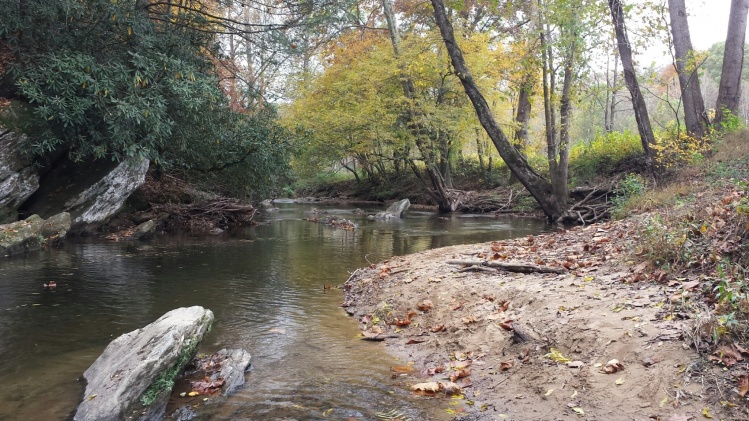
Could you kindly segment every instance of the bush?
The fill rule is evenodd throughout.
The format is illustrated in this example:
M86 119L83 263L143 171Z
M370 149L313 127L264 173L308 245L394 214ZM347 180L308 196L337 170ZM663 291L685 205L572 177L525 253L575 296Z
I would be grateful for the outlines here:
M573 179L582 180L592 179L599 175L609 174L615 171L624 162L639 156L643 153L639 135L630 131L612 132L598 135L590 142L581 142L571 148L569 160L570 175Z

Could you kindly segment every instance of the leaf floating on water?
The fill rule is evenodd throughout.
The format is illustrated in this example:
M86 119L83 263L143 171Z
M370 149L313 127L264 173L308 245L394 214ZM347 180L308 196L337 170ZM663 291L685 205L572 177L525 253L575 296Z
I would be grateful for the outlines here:
M561 352L554 348L550 348L550 352L549 353L545 355L545 357L559 363L567 363L572 361L572 360L562 355Z
M192 391L188 393L188 396L193 397L199 395L199 393L194 391Z

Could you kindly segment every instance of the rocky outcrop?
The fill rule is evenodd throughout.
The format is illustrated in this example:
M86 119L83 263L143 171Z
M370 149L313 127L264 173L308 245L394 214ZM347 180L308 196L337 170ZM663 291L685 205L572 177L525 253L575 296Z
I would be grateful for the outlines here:
M96 227L120 210L125 201L133 191L143 184L149 165L148 160L142 159L138 161L123 161L115 169L100 180L89 187L79 195L70 199L65 205L65 210L74 215L72 229L84 232Z
M25 135L20 135L12 131L0 128L0 224L16 221L18 215L17 210L39 187L39 178L31 159L22 152L22 146L26 139Z
M103 160L82 164L72 162L65 157L51 165L51 169L42 177L40 189L19 209L27 214L38 214L44 218L62 211L71 213L71 233L84 234L93 232L118 211L133 191L144 183L149 164L148 160L140 159L115 163Z
M404 199L390 205L385 211L379 212L374 215L373 219L394 219L401 218L403 213L410 207L410 203L409 199Z
M202 307L196 306L172 310L145 327L123 335L111 342L99 357L83 375L87 383L84 396L74 415L75 421L130 419L163 419L167 401L173 384L173 380L195 353L198 345L208 330L213 320L213 312Z

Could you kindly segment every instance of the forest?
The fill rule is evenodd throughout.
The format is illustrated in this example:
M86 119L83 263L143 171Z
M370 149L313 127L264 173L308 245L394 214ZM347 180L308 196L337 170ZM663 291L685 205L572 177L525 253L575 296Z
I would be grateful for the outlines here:
M69 1L3 1L0 28L0 96L11 111L3 114L3 124L29 134L26 150L40 162L63 154L78 162L101 159L146 158L159 173L172 174L227 196L259 199L302 192L343 179L354 180L354 194L379 201L401 193L415 195L444 211L471 210L470 190L486 190L520 183L550 220L592 222L602 215L581 213L569 200L570 189L633 170L657 177L706 153L713 139L743 124L749 116L746 95L741 95L746 3L733 0L726 41L701 52L692 48L684 1L504 1L415 2L411 1L210 1L206 0L113 2L103 0ZM637 52L658 47L671 55L667 63L640 64ZM398 182L406 179L414 181L401 192Z

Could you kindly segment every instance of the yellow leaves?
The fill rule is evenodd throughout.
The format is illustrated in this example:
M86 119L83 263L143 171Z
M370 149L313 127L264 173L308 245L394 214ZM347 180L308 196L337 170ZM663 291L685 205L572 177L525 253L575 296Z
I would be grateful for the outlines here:
M556 349L552 347L549 353L545 355L545 357L550 359L553 361L560 363L567 363L572 361L572 360L562 355L561 352Z

